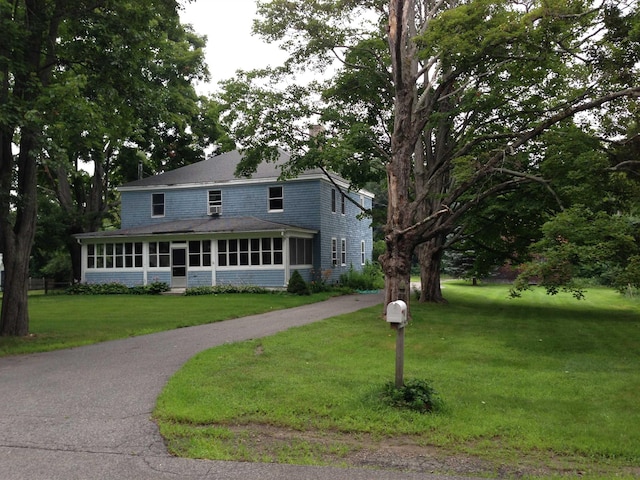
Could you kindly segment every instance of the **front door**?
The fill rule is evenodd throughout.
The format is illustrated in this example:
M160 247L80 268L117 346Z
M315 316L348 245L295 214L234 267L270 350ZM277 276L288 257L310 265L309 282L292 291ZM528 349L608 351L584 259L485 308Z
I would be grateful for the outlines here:
M171 251L171 259L172 263L171 268L171 288L187 288L187 264L186 262L187 256L185 247L174 247Z

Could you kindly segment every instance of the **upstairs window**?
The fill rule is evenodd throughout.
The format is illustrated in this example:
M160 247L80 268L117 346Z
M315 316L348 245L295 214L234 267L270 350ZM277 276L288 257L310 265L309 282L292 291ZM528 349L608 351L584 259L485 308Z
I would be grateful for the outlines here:
M218 215L222 213L222 199L221 190L208 190L208 215Z
M336 213L336 191L337 190L333 189L331 191L331 211L332 213Z
M270 187L268 192L269 196L268 203L268 207L269 211L283 211L284 207L283 190L283 186L273 186L275 187Z
M152 217L161 217L165 215L165 198L164 193L152 193Z
M346 214L346 208L345 195L341 195L341 214L344 215Z

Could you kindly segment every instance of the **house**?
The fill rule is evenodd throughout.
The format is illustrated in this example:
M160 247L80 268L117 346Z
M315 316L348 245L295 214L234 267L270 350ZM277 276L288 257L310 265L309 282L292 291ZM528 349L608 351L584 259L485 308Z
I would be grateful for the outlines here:
M373 245L371 221L359 217L362 208L371 209L373 195L365 191L349 191L346 180L334 175L329 178L320 170L310 170L293 179L279 180L282 165L290 156L282 151L277 162L261 164L250 178L239 178L234 174L241 157L237 150L181 168L125 184L118 189L121 195L121 229L75 235L82 246L82 281L89 283L119 282L131 286L166 281L173 289L228 284L284 288L295 269L308 281L322 279L332 283L351 268L359 269L371 259Z

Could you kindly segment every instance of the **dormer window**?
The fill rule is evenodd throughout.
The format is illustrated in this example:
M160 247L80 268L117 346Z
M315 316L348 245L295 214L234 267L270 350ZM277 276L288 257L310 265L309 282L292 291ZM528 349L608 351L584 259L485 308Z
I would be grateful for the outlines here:
M222 212L222 199L221 190L208 190L208 215L220 215Z
M152 193L152 217L161 217L165 216L165 198L164 193Z
M275 212L283 211L284 207L283 192L283 186L273 186L275 187L270 187L268 192L269 196L268 201L268 208L270 212Z

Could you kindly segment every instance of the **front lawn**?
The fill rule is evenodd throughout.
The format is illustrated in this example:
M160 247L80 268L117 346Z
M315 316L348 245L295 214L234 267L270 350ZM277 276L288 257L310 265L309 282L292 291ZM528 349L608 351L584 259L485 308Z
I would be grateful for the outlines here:
M33 295L29 296L30 336L25 338L0 337L0 356L14 354L39 352L67 348L121 338L140 335L256 314L276 309L289 308L326 299L331 294L325 293L305 297L281 293L264 293L260 294L228 294L193 296L131 295Z
M428 379L439 392L446 408L438 414L423 414L388 407L379 399L384 384L394 379L395 333L384 323L379 306L291 330L267 338L218 347L198 354L174 376L158 400L155 415L171 452L178 455L201 458L321 464L397 466L422 471L439 471L500 477L569 475L585 478L638 478L640 467L640 303L606 289L591 289L583 302L568 295L548 296L539 291L526 293L522 299L508 299L508 286L471 286L461 283L447 283L445 292L449 305L412 305L413 320L406 330L405 378Z

